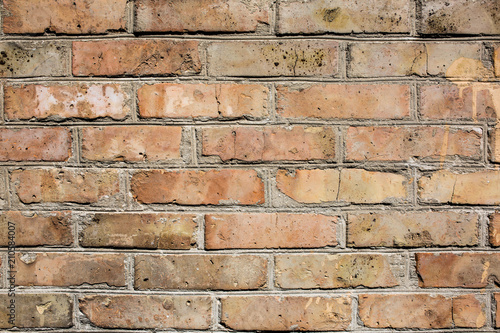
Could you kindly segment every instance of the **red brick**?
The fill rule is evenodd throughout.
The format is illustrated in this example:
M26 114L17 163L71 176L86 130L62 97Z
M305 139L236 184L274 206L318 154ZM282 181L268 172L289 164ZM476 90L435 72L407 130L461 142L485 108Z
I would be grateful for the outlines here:
M213 128L204 128L202 132L203 140L202 155L209 156L214 155L220 157L223 161L234 160L250 161L305 160L333 159L335 155L336 143L336 130L331 127L307 127L303 126L281 127L274 126L270 127L219 127Z
M500 27L498 24L498 17L500 17L500 7L496 0L475 1L461 0L450 1L440 0L427 0L422 3L421 32L425 34L465 34L469 35L476 34L500 34Z
M419 283L420 287L452 287L475 288L483 288L492 282L498 283L500 279L500 253L416 253L417 271L419 278Z
M363 294L359 296L359 317L366 327L381 328L394 328L398 329L407 328L435 329L440 328L452 328L452 300L441 295L433 296L426 294L397 294L389 295Z
M11 120L28 120L34 118L39 119L62 120L68 118L75 118L92 119L108 117L117 120L125 118L130 111L127 101L130 97L123 86L114 84L74 84L68 85L34 85L6 86L4 89L4 111L7 118Z
M133 40L128 39L124 40L111 40L95 41L73 42L73 75L78 76L109 76L132 75L136 76L155 75L184 75L200 73L202 67L198 47L198 42L189 40L176 41L161 39L141 39Z
M92 324L98 327L105 328L144 329L168 329L172 328L183 329L209 329L211 321L211 306L212 302L209 296L167 296L145 295L93 295L91 296L86 296L80 299L80 310L85 314Z
M269 11L271 2L267 0L252 0L248 1L236 0L232 0L221 2L215 2L211 0L192 0L178 1L172 0L159 2L155 0L140 0L136 2L136 22L135 30L141 32L195 32L199 31L208 32L254 32L262 24L269 25Z
M27 212L7 211L2 214L0 218L0 246L8 246L9 242L8 235L9 226L14 226L15 230L15 246L68 246L73 244L73 224L71 220L72 215L70 211L58 212Z
M288 289L320 289L343 288L352 288L362 286L367 288L386 287L393 287L400 284L391 268L389 256L374 254L291 254L287 255L275 255L275 265L276 285L281 288Z
M217 205L232 204L251 205L264 203L264 183L255 170L219 169L221 170L195 171L187 170L173 171L155 170L138 172L133 175L131 182L132 195L139 203L174 203L182 205Z
M409 104L410 90L408 85L384 84L321 84L309 85L303 88L296 88L292 86L277 85L277 113L281 116L287 118L296 118L343 119L403 119L409 117Z
M294 170L293 174L285 170L278 170L276 179L278 189L283 193L296 201L304 203L321 203L338 201L342 201L358 203L377 203L399 201L405 200L408 194L406 177L398 174L383 172L373 172L360 169L325 169L323 170L317 169L311 170Z
M264 213L234 213L232 214L206 214L205 219L205 248L210 249L226 249L281 248L314 248L337 245L336 229L337 217L314 214Z
M80 233L80 239L79 244L84 247L106 247L129 248L166 249L190 249L196 242L196 230L197 224L195 220L196 216L192 214L184 214L162 213L155 214L147 213L96 213L90 222L85 224Z
M9 314L10 310L7 305L13 299L15 302L15 317L14 319L15 327L21 328L69 328L73 326L72 315L73 317L73 306L72 297L67 294L23 294L16 292L14 298L12 298L7 294L0 295L0 304L3 304L0 308L0 328L10 328L14 327L9 321L10 317Z
M279 13L278 24L278 31L283 34L292 33L296 34L301 33L323 33L327 32L338 33L410 33L409 18L409 9L408 2L403 0L387 0L371 2L362 1L358 2L339 0L329 1L315 0L307 2L292 0L279 2L278 13Z
M419 196L423 202L427 202L434 203L438 202L442 203L463 204L494 205L500 204L500 171L494 170L483 170L460 174L445 170L441 170L421 177L418 183L419 191Z
M126 285L125 272L125 255L121 254L94 254L72 253L32 253L18 253L16 256L16 285L23 286L79 286L85 284L91 285L100 284L106 284L107 286L122 287Z
M476 295L472 294L463 295L454 297L452 302L453 306L453 319L455 327L476 328L481 328L485 326L486 322L486 311L484 302L477 299Z
M135 261L135 289L168 289L227 290L247 290L260 289L266 286L268 265L266 258L253 255L171 255L159 256L137 255Z
M65 128L60 128L52 127L50 128L20 128L16 129L10 128L4 128L0 129L0 161L50 161L55 162L62 161L66 161L72 156L71 147L71 133L69 129Z
M495 213L490 215L489 218L490 218L489 225L489 239L490 245L497 247L500 246L500 212L496 211Z
M324 40L281 40L277 41L240 41L214 42L208 46L209 75L220 76L308 76L332 77L337 75L338 43L334 41Z
M440 212L427 211L423 212L415 211L407 211L403 212L385 212L364 214L354 213L348 215L347 232L347 241L349 246L356 247L411 247L456 246L471 246L478 245L478 235L479 215L474 213Z
M107 169L83 169L79 170L67 169L29 169L25 170L16 170L11 173L11 180L21 201L26 204L33 203L69 202L85 204L102 202L104 200L119 196L119 175L117 170Z
M6 14L3 18L3 31L8 34L43 33L47 31L65 34L95 34L104 33L110 30L124 30L126 24L125 15L127 0L85 0L81 1L65 0L47 0L43 1L21 0L7 0L3 3Z
M433 85L423 85L420 89L420 114L423 119L460 119L477 121L487 119L496 119L496 114L500 113L500 107L497 102L500 97L500 85L492 83L491 84L481 83L463 83L451 85L447 84Z
M357 161L373 160L382 161L407 161L415 158L441 160L457 156L465 158L481 159L482 128L459 129L446 126L424 127L386 127L350 127L347 132L346 143L346 159Z
M87 160L96 161L129 161L133 162L150 161L163 161L181 158L180 150L182 130L182 127L148 126L109 126L107 127L86 127L82 129L82 157Z
M328 297L322 296L314 297L292 296L229 296L221 299L222 307L222 323L229 328L240 331L247 330L272 331L319 331L346 330L351 322L351 299L347 297Z
M268 116L268 100L269 90L266 86L255 84L190 84L160 83L159 84L145 85L138 89L139 109L140 116L144 118L196 118L200 117L213 118L239 118L243 117L260 118Z

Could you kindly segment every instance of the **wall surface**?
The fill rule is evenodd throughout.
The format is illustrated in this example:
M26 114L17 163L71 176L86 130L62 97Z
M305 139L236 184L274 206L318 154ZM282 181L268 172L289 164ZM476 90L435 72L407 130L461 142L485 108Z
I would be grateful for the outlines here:
M378 332L409 331L430 332L493 332L500 324L500 121L500 2L488 0L2 0L0 48L0 244L1 248L0 328L7 330L64 332L321 331Z

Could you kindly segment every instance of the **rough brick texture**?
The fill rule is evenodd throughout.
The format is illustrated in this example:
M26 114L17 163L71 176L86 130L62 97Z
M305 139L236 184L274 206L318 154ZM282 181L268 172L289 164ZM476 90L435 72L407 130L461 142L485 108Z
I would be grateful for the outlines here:
M325 332L491 332L500 329L500 8L499 0L2 0L0 8L0 331L92 333L115 332Z

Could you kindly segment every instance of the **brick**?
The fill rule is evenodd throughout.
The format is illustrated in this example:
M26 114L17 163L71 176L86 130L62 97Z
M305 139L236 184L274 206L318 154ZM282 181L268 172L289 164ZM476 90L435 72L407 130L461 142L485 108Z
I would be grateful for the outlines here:
M408 85L386 84L317 84L306 86L302 88L296 88L292 86L277 85L277 112L281 117L290 118L348 119L403 119L409 117L409 104L410 90Z
M14 298L9 297L7 293L0 295L0 304L3 304L0 308L0 328L10 328L14 327L9 321L9 307L11 299L15 299L15 317L14 319L15 327L21 328L69 328L73 326L72 318L73 312L73 304L71 296L66 294L24 294L16 293Z
M177 296L135 295L93 295L91 296L86 296L80 299L80 309L87 317L93 325L103 328L148 329L167 329L171 328L184 329L209 329L211 321L211 298L206 296Z
M155 0L141 0L136 2L136 16L135 31L144 32L254 32L262 25L270 25L269 14L271 2L264 0L252 0L248 1L236 0L232 0L221 2L216 2L209 0L198 0L176 1L172 0L159 2Z
M491 130L489 138L489 159L494 163L500 163L500 126L497 125L493 130Z
M93 41L73 42L73 75L78 76L116 76L129 75L136 76L159 75L187 75L200 73L202 68L198 46L198 42L189 40L176 41L161 39L141 39L129 40L111 40Z
M169 255L163 256L137 255L135 263L135 289L168 289L223 290L249 290L260 289L266 286L267 278L267 268L268 264L265 258L253 255Z
M500 275L500 253L416 253L416 264L420 287L451 287L474 288L484 288L491 282L499 283Z
M336 129L331 127L311 127L299 126L283 127L279 126L251 127L222 127L205 128L202 131L202 154L206 156L218 156L224 161L232 160L251 161L265 161L288 160L298 161L303 160L330 160L335 157L336 141Z
M494 49L494 61L495 75L498 77L500 77L500 45L497 44Z
M182 131L182 127L148 126L108 126L106 127L86 127L82 129L82 157L87 160L94 161L103 161L107 162L114 161L143 162L147 162L173 160L181 158L180 150Z
M139 203L174 203L182 205L224 205L231 204L252 205L264 203L264 183L255 170L219 169L221 170L194 171L190 170L170 171L159 170L143 171L134 174L131 181L132 194Z
M382 172L373 172L360 169L327 169L323 170L317 169L311 170L294 170L293 174L285 170L278 170L276 179L278 189L283 193L296 201L304 203L321 203L337 201L342 201L358 203L377 203L401 201L405 200L408 194L406 177L398 174Z
M453 319L455 327L476 328L481 328L485 326L486 322L486 311L484 302L477 299L476 295L472 294L458 296L453 298L452 302L453 306Z
M124 118L129 114L130 110L128 103L129 95L123 86L115 84L79 84L75 83L70 85L34 85L6 86L4 89L4 110L6 117L11 120L45 119L54 120L62 120L70 118L92 119L109 117L115 120L119 120Z
M484 170L460 174L451 172L447 170L441 170L421 177L418 183L418 192L421 201L425 202L434 203L439 202L443 203L462 204L495 205L500 204L500 193L498 190L500 186L500 171L492 170Z
M353 247L427 247L450 246L473 246L478 245L478 235L479 215L474 213L461 213L445 211L439 212L427 211L423 212L413 211L403 212L386 212L363 214L352 213L348 215L347 232L347 238L348 246Z
M64 0L50 0L42 1L20 0L6 0L4 3L4 9L6 13L3 19L3 32L9 34L16 34L54 32L64 34L96 34L105 33L110 30L125 30L126 24L125 16L127 0L86 0L82 1Z
M287 255L275 255L275 266L276 286L286 289L320 289L343 288L352 288L362 286L367 288L386 287L393 287L399 285L399 282L391 268L390 263L390 257L376 254L291 254Z
M121 254L94 254L72 253L18 253L16 256L16 267L17 271L16 280L16 285L23 286L62 286L60 287L74 286L104 284L115 287L124 287L126 283L125 276L125 255Z
M452 299L439 295L433 296L426 294L395 294L389 295L363 294L359 296L359 317L366 327L381 328L419 328L423 329L452 328Z
M495 324L494 324L496 328L499 328L500 326L500 293L495 293L494 296L496 307L496 314L494 315L495 319Z
M481 158L482 128L457 129L446 126L425 127L421 126L415 127L397 127L393 126L375 127L369 127L350 127L347 132L346 141L346 159L356 161L408 161L415 158L424 159L444 160L446 158L457 157L468 158L477 160Z
M348 66L348 77L377 77L392 76L396 77L416 75L425 77L427 68L426 67L427 57L425 45L420 43L358 43L356 44L351 44L349 48L349 56L351 60Z
M344 330L348 328L351 322L351 299L347 297L328 297L322 296L314 297L292 296L229 296L221 299L222 309L222 323L229 328L236 330L289 331L319 331Z
M47 41L25 42L6 42L0 42L0 77L24 77L47 76L65 76L69 74L67 70L69 61L69 49L66 44Z
M6 181L8 176L7 175L7 171L4 169L0 169L0 208L6 208L8 205L8 199L10 196L10 190L7 189L7 183Z
M268 117L268 100L269 90L266 86L255 84L191 84L159 83L150 85L144 85L138 90L139 110L140 116L144 118L221 118L240 118L244 117L255 118Z
M84 169L80 170L66 169L29 169L25 170L14 170L11 174L11 180L14 185L18 197L21 202L26 204L35 203L58 203L67 202L84 204L97 203L102 203L106 200L119 197L120 188L118 171L111 169Z
M251 249L274 248L316 248L337 245L336 229L337 217L317 214L262 213L235 213L231 214L206 214L205 219L205 249Z
M72 156L71 147L72 140L70 130L66 128L59 128L53 127L51 128L4 128L0 129L0 161L46 161L59 162L66 161Z
M163 213L154 214L150 213L142 213L138 214L134 213L95 213L90 222L86 223L80 233L80 239L79 244L84 247L105 247L128 248L165 249L191 249L196 243L196 233L197 224L195 220L196 216L192 214L185 214Z
M496 211L495 213L490 215L489 218L489 241L490 245L497 247L500 246L500 212Z
M8 235L8 227L13 225L15 234L15 242L16 246L68 246L73 244L73 224L71 219L72 215L70 211L54 212L29 212L7 211L2 214L0 218L0 246L8 246L9 242Z
M469 35L476 34L500 34L500 27L498 24L498 18L500 15L500 6L497 1L493 0L478 1L462 0L456 0L451 2L443 0L425 0L422 5L421 28L421 33L426 34L465 34Z
M491 84L481 83L463 83L451 85L444 84L434 85L424 85L420 87L420 116L424 119L443 119L472 120L476 121L485 119L492 120L496 120L496 114L500 112L500 108L497 101L500 97L500 85L492 83Z
M408 2L403 0L386 0L374 2L356 2L345 0L337 0L329 1L315 0L305 3L301 1L294 0L280 1L278 9L279 14L278 23L278 32L283 34L334 33L410 33L409 20L409 9Z
M279 41L242 41L214 42L208 46L209 75L220 76L305 76L332 77L337 75L338 49L338 42L323 40L281 40Z

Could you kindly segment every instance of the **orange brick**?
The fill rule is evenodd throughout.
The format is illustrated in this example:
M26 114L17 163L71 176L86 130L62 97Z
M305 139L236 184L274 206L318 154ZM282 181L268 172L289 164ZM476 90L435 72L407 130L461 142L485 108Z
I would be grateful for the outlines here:
M208 32L255 32L260 25L269 25L269 11L271 2L267 0L252 0L248 1L234 0L222 2L216 2L208 0L166 1L158 2L155 0L140 0L136 2L136 25L135 30L142 32L195 32L199 31Z
M182 130L182 127L148 126L108 126L106 127L86 127L82 129L82 157L87 160L96 161L130 161L134 162L147 161L163 161L181 158L180 150Z
M196 118L200 117L213 118L239 118L243 117L260 118L268 116L268 100L269 90L266 86L255 84L190 84L160 83L158 84L144 85L138 90L139 108L140 116L144 118Z
M494 315L495 317L495 322L494 327L499 328L500 328L500 293L495 293L494 296L496 307L496 314Z
M500 126L497 125L490 133L489 140L490 149L489 150L489 159L494 163L500 163Z
M245 249L262 248L314 248L337 245L336 229L337 217L314 214L262 213L235 213L233 214L206 214L205 219L205 248L210 249L236 249L241 248Z
M408 85L382 84L358 84L354 85L350 84L309 85L304 88L296 88L292 86L277 85L277 113L281 116L287 118L293 118L346 119L403 119L409 117L409 101L410 91Z
M109 30L125 30L126 23L125 16L127 0L86 0L82 1L64 0L48 0L42 1L20 0L7 0L3 2L6 13L3 19L3 31L8 34L43 33L47 31L66 34L98 34L107 32Z
M494 59L495 75L498 77L500 77L500 45L497 44L495 47L494 52Z
M489 218L490 218L489 225L489 241L491 245L496 247L500 246L500 212L496 211L495 213L490 215Z
M453 306L453 319L455 327L476 328L481 328L485 326L486 322L486 311L484 302L477 299L476 295L472 294L463 295L454 297L452 302Z
M230 160L255 161L296 160L307 160L330 159L335 158L336 140L336 130L331 127L306 127L302 126L284 127L270 126L262 127L220 127L213 128L204 128L202 132L203 140L202 154L206 156L216 155L224 161Z
M198 42L188 40L176 41L161 39L143 39L129 40L113 40L93 41L73 42L73 75L78 76L110 76L131 75L135 76L156 75L187 75L200 73L202 67L198 47Z
M60 128L52 127L50 128L18 128L20 129L4 128L0 129L0 161L50 161L55 162L66 161L72 156L71 147L72 140L70 130L66 128Z
M267 282L267 262L265 258L253 255L169 255L163 256L139 255L136 258L135 273L135 289L164 289L231 290L250 290L263 288Z
M254 170L219 169L221 170L195 171L188 170L174 171L153 170L139 172L133 175L131 182L132 193L137 201L143 203L174 203L184 205L217 205L232 204L251 205L264 203L264 183Z

